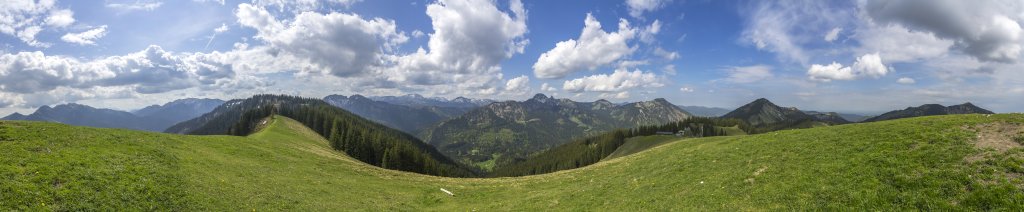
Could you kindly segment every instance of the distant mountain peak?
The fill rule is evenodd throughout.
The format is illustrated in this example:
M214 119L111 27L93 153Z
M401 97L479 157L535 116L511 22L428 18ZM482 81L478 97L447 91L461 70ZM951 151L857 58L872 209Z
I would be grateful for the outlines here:
M596 110L606 110L615 107L615 104L611 102L604 99L600 99L594 102L594 106L592 108Z
M65 103L67 104L62 104L54 106L54 108L66 107L70 108L74 108L91 107L89 106L76 103Z
M2 118L2 120L22 120L26 119L26 115L16 112Z
M100 109L86 105L75 103L66 103L64 104L56 105L48 109L54 110L65 111L85 110L94 109Z
M786 125L795 125L809 120L813 120L813 117L795 108L784 108L777 105L764 98L759 98L732 111L722 116L724 118L733 118L742 120L753 126L762 126L789 127Z
M531 99L541 100L545 100L550 98L542 93L538 93L534 95Z
M743 106L749 106L760 107L765 106L780 107L769 100L765 98L759 98Z
M460 96L453 99L452 102L467 103L472 102L472 100L468 98Z

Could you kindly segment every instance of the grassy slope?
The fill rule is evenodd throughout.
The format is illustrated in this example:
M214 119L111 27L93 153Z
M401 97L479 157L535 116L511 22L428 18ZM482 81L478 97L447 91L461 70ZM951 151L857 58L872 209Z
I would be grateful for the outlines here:
M328 149L324 141L296 123L280 117L265 130L249 137L169 135L122 130L87 128L35 122L0 122L0 208L31 208L70 209L118 207L194 210L288 210L349 209L504 210L598 209L605 210L655 210L668 208L718 210L837 208L855 207L870 209L967 207L977 209L989 207L1019 209L1024 205L1021 176L1024 150L1017 148L1001 153L990 151L973 163L964 158L986 150L976 150L970 140L975 134L960 127L997 120L1024 123L1023 115L996 115L990 118L979 115L925 117L874 123L775 132L757 135L687 139L579 169L519 178L475 179L441 178L380 169L362 164ZM443 187L457 194L451 198L438 190Z
M628 138L625 143L614 151L614 152L601 160L608 160L632 154L640 152L655 147L675 141L682 139L673 135L653 135L651 136L647 136Z
M648 149L652 148L675 141L682 139L678 137L669 135L655 135L651 136L647 136L630 138L621 146L608 156L601 160L608 160L636 153L642 152ZM738 127L716 127L716 129L725 130L726 135L747 135Z
M745 132L737 126L732 126L734 127L717 127L717 129L724 130L725 130L726 134L731 136L734 135L747 135L747 133Z

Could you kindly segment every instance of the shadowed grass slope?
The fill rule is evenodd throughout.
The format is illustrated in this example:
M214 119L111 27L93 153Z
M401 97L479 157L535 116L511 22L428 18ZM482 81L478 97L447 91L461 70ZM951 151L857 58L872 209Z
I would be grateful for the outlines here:
M979 137L970 127L985 123L1024 123L1023 115L960 115L913 118L882 122L774 132L756 135L716 137L679 140L638 153L605 161L583 168L527 177L476 179L443 178L382 169L361 163L331 149L323 138L288 118L275 117L264 130L248 137L171 135L123 130L77 127L48 123L12 121L0 122L0 208L70 210L116 208L148 210L486 210L550 210L595 209L620 211L676 209L691 210L865 209L870 210L914 209L993 209L1024 210L1023 170L1024 150L1018 145L1008 149L979 148L973 139ZM453 192L455 197L442 193L440 187Z

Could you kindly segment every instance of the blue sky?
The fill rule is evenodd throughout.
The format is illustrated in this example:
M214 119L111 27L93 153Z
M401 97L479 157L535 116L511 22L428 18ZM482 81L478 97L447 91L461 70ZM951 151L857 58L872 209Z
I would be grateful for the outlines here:
M957 104L969 101L997 112L1024 112L1024 67L1020 65L1024 3L1013 1L987 1L979 3L960 1L693 1L671 0L582 1L483 1L459 0L427 1L308 0L196 1L14 1L0 8L0 114L31 111L40 106L74 102L105 108L134 109L186 97L243 98L256 93L279 93L318 97L331 94L398 95L417 93L425 96L522 99L541 93L582 101L603 99L619 102L665 98L676 104L733 108L763 96L778 104L812 110L871 114L929 103Z

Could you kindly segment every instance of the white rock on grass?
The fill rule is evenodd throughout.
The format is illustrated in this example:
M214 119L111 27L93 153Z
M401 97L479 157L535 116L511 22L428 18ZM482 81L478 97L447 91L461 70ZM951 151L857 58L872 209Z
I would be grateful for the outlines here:
M453 196L455 195L451 192L443 188L440 188L441 191L451 196Z

